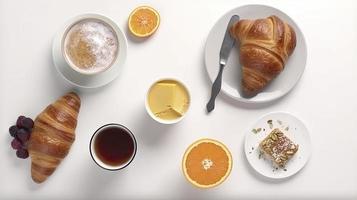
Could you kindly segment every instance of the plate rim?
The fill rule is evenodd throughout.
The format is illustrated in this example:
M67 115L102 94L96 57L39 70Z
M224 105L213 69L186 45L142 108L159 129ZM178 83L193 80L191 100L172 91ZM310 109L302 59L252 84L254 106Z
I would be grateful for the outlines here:
M250 167L258 174L266 178L273 180L281 180L288 179L292 177L301 171L307 165L311 158L313 151L311 138L309 129L307 128L305 124L302 120L291 113L286 111L274 111L265 114L258 118L257 120L250 124L248 128L244 130L244 141L243 148L245 157ZM259 171L254 167L253 166L251 162L248 158L248 153L246 148L248 135L250 132L250 128L254 126L257 122L268 116L272 115L274 114L282 114L287 115L294 118L300 122L304 127L305 128L307 133L306 135L307 137L310 150L308 153L307 157L304 162L302 166L295 172L289 175L290 176L278 177L269 176L265 174L264 174Z
M272 102L277 100L285 96L291 92L296 86L301 79L305 71L308 59L308 49L306 39L298 23L292 18L289 15L277 8L269 5L263 4L246 4L244 5L238 6L224 13L214 24L210 30L207 36L204 48L204 56L205 68L206 74L211 82L212 83L213 83L215 78L210 76L210 74L207 65L207 58L206 60L208 41L209 37L214 29L214 28L219 22L223 18L229 13L230 13L237 9L245 7L256 6L260 6L268 8L277 10L285 15L290 18L291 21L295 24L302 36L303 37L301 37L305 47L305 61L302 72L298 77L296 81L291 88L290 88L285 92L279 94L273 98L264 100L254 100L242 97L239 97L235 96L221 88L221 93L234 100L238 102L240 102L250 104L260 104Z

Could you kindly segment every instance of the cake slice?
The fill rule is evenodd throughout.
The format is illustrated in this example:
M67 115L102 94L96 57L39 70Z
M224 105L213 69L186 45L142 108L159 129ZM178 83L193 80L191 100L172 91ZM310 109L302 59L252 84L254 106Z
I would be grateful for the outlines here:
M298 150L299 146L292 141L287 137L285 136L283 132L276 128L262 141L259 145L260 150L266 158L272 160L273 164L277 165L279 167L284 167L285 165L291 157L293 157Z

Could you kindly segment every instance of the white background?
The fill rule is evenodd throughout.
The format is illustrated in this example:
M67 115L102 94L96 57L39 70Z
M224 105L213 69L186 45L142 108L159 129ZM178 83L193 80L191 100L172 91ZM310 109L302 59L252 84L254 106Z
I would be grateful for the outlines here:
M357 2L352 0L326 1L299 0L255 1L232 0L166 1L75 0L52 1L48 0L0 0L0 133L0 199L97 199L159 199L163 198L192 199L282 199L357 199L357 118L357 59ZM135 41L128 36L129 45L127 61L119 78L111 84L101 89L80 91L82 101L75 141L69 154L48 181L40 185L33 184L30 175L30 159L18 160L10 146L11 139L6 130L12 125L20 114L35 117L46 106L60 96L73 89L56 73L51 56L51 42L58 28L69 18L87 12L101 13L115 20L122 29L126 31L128 15L137 5L148 4L156 8L160 13L162 21L157 33L146 41ZM210 83L204 67L203 58L204 44L209 31L219 17L232 8L253 2L271 5L285 12L295 20L305 35L308 47L308 60L306 70L297 86L285 97L271 104L258 106L239 104L222 95L218 96L216 108L210 115L206 115L205 106L210 94ZM313 153L310 161L302 171L291 179L281 182L273 182L263 179L252 170L243 155L243 132L262 115L274 111L291 112L304 122L310 131L313 145ZM187 146L201 137L215 138L226 144L233 154L234 164L231 175L221 186L210 190L196 189L186 182L181 172L181 158ZM109 172L97 167L90 157L88 147L91 135L99 126L110 122L121 123L130 128L137 137L138 145L137 156L131 165L123 171ZM152 120L146 113L144 106L145 93L152 82L162 77L172 77L182 79L189 88L192 96L192 103L186 118L178 124L165 127Z

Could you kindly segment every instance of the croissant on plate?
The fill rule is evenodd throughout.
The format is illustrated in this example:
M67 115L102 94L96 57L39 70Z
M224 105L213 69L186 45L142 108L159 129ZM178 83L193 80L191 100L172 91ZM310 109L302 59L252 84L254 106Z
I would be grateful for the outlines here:
M288 58L294 51L296 44L296 36L292 27L288 24L276 16L271 16L267 18L252 20L241 20L232 26L230 32L232 36L237 40L240 47L240 57L239 57L242 68L242 86L244 94L248 96L256 94L266 86L283 70Z
M68 153L71 146L75 139L75 130L80 107L80 97L75 93L71 92L63 96L49 106L37 116L34 123L34 127L29 142L28 150L32 160L31 171L32 179L37 183L42 183L54 172L60 163Z

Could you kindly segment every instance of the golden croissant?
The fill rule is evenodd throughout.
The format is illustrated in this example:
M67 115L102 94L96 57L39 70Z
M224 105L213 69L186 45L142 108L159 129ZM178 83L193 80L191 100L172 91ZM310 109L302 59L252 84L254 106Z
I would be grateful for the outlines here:
M270 82L283 70L288 58L294 50L296 45L296 36L292 27L276 16L271 16L265 19L247 20L241 20L232 26L230 32L232 36L237 40L240 47L240 61L242 68L242 86L244 94L249 95L254 95L264 88Z
M80 97L75 93L71 92L63 96L49 106L37 116L34 123L34 127L30 139L28 149L32 160L31 171L32 179L37 183L42 183L54 172L60 163L68 153L71 146L75 139L75 130L80 107Z

